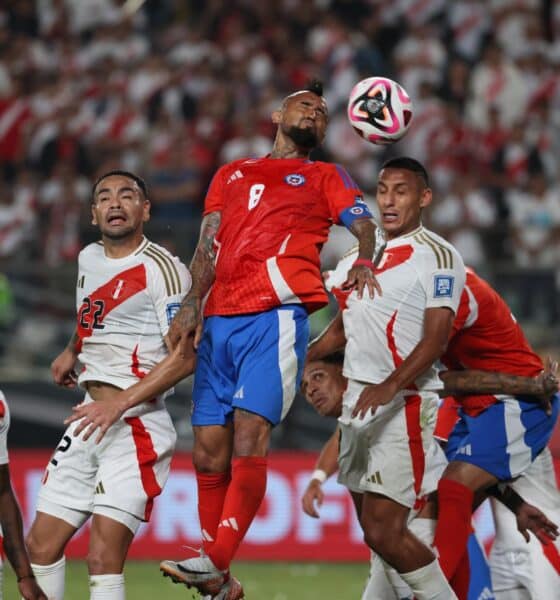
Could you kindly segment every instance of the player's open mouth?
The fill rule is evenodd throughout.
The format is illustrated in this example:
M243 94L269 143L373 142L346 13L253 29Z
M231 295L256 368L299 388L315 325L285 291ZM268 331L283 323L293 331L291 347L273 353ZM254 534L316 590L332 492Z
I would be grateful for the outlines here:
M393 222L397 220L398 218L398 213L394 212L384 212L382 213L383 221L386 222Z
M111 215L113 216L109 216L107 220L109 224L121 224L125 222L127 218L121 215Z

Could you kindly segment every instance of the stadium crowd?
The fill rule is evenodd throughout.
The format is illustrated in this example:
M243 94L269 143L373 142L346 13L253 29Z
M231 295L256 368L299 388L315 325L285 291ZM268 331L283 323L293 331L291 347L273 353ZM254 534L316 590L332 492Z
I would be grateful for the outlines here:
M558 185L558 130L560 122L560 6L547 0L428 0L285 0L281 2L148 0L133 14L127 8L134 3L111 0L8 0L0 12L0 257L40 257L50 267L73 259L90 234L87 220L88 178L117 165L146 175L152 190L155 223L161 240L184 244L183 225L190 224L193 250L202 200L210 178L219 165L243 155L263 155L270 149L271 125L269 117L279 98L314 75L324 79L332 122L320 157L343 163L366 192L372 192L373 173L387 154L403 152L422 160L433 175L440 207L432 226L458 247L467 263L480 267L488 259L511 259L521 266L556 267L560 253ZM414 100L414 124L404 141L387 150L364 143L347 125L344 103L354 82L373 74L389 76L402 83Z

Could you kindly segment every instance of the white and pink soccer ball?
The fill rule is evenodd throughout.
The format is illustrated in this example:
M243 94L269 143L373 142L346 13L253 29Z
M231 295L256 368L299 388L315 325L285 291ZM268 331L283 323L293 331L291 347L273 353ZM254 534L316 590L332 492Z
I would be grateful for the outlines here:
M402 138L408 129L412 120L413 110L412 101L403 87L393 80L382 77L371 77L362 80L355 85L350 94L347 109L348 118L355 131L366 140L374 144L383 145L390 144Z

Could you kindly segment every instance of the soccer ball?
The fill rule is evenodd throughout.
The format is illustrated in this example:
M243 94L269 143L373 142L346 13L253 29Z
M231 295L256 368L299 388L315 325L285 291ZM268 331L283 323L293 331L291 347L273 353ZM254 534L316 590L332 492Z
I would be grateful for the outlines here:
M351 125L358 134L369 142L380 145L390 144L402 138L408 129L412 119L413 109L411 100L407 93L401 85L390 79L382 77L371 77L362 80L355 85L350 94L347 109L347 114Z

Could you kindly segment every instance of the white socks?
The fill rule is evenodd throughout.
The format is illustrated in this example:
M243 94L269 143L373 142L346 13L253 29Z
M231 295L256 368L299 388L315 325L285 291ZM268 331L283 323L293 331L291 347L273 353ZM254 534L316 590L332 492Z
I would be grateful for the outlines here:
M400 574L403 580L409 585L417 600L457 600L457 597L447 581L440 567L437 558L433 562L414 571Z
M32 569L39 585L50 600L64 600L65 582L65 557L63 556L60 560L50 565L41 565L31 564Z
M125 596L124 573L118 574L91 575L89 579L90 583L90 600L125 600Z

